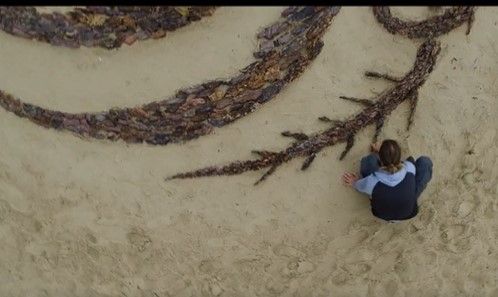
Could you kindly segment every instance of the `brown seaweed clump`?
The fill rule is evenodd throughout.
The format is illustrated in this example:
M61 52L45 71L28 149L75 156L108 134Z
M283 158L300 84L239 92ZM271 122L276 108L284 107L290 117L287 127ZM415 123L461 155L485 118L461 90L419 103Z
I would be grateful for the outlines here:
M469 34L474 18L474 6L460 6L447 9L441 14L422 21L404 21L396 17L392 16L390 9L386 6L377 6L373 8L374 17L391 33L402 35L412 39L415 38L434 38L447 33L465 23L469 24L468 25L466 34Z
M118 48L124 43L131 45L137 40L142 40L152 38L156 39L164 37L168 31L172 31L187 25L204 17L212 15L215 10L215 6L196 6L192 7L166 6L91 6L84 8L77 8L66 14L56 12L52 13L39 13L35 7L20 7L0 6L0 29L15 36L46 42L56 46L63 46L73 48L77 48L81 46L92 47L102 47L108 49Z

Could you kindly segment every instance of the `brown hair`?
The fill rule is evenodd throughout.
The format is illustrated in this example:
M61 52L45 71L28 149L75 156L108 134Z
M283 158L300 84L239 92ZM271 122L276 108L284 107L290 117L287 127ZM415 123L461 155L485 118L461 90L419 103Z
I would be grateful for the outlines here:
M394 140L388 139L383 141L381 146L379 150L379 155L382 167L381 168L387 171L392 174L398 171L402 168L401 159L401 150L399 144Z

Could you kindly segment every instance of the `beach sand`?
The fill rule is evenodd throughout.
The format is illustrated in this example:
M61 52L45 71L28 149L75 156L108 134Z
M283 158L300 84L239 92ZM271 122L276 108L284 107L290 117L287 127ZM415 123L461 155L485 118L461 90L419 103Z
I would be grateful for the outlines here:
M372 70L401 75L412 67L419 41L389 34L375 19L370 7L345 7L337 14L324 37L323 50L302 76L254 113L197 140L164 146L136 145L92 139L82 139L70 133L45 129L0 108L0 296L381 296L498 296L498 140L496 119L498 115L498 7L478 7L470 35L465 35L466 24L439 38L443 47L435 69L419 92L419 102L411 132L405 132L408 105L404 102L388 119L381 137L398 139L406 155L429 155L434 163L434 177L421 198L419 216L397 224L384 223L371 215L368 198L341 184L342 172L358 169L360 159L367 151L375 127L369 127L358 134L355 146L342 162L337 159L344 145L325 148L306 172L300 171L301 159L283 165L261 185L252 186L263 172L249 172L238 176L166 181L165 177L183 171L250 157L253 149L279 150L290 142L279 134L285 130L313 133L327 127L316 119L320 116L341 119L358 112L362 107L337 98L341 95L370 98L388 88L390 83L364 78L363 71ZM0 31L0 88L31 103L63 111L99 111L115 106L132 106L171 96L177 89L215 78L229 77L252 61L257 30L279 18L281 7L221 7L211 16L168 34L164 39L143 41L111 51L95 48L68 49L14 37ZM392 12L407 18L422 19L432 13L428 8L397 8Z

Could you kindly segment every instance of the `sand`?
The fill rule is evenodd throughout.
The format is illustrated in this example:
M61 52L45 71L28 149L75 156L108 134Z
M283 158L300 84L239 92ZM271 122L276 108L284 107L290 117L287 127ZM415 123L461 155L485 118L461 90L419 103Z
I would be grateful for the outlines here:
M337 160L343 145L324 149L306 173L299 170L302 159L287 163L259 187L252 186L262 173L254 171L237 176L163 182L164 177L182 171L249 157L252 149L280 149L290 141L278 135L283 130L311 132L326 128L316 117L345 118L362 108L337 98L342 95L370 97L388 87L390 83L363 78L366 69L401 75L411 67L419 42L388 34L375 20L370 8L343 7L324 36L324 49L302 76L256 112L212 134L187 143L162 146L137 145L80 138L70 133L45 129L0 109L0 268L0 296L444 296L498 296L498 137L497 133L498 99L498 7L478 8L471 35L465 36L465 25L440 38L442 49L436 68L420 91L420 99L412 131L405 132L407 104L403 104L390 116L380 137L398 138L406 155L428 155L434 160L434 177L421 199L419 216L398 224L384 223L371 215L367 198L342 185L340 178L345 170L356 170L368 147L374 127L359 132L356 144L344 161ZM253 60L257 29L275 20L282 8L235 7L218 9L214 15L173 32L163 39L141 42L115 51L60 48L0 33L0 88L34 104L66 111L96 111L115 106L131 106L170 96L177 89L211 79L230 76ZM392 8L395 13L414 20L434 13L425 8Z

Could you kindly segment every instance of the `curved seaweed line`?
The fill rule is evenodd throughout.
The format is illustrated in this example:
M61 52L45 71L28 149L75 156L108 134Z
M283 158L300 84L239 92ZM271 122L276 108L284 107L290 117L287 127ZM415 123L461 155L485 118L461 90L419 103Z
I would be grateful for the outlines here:
M339 11L339 7L291 7L284 10L279 21L263 29L258 35L260 41L259 50L253 54L258 60L241 70L241 74L228 80L216 80L178 91L173 98L154 102L132 108L112 109L106 112L77 114L54 111L21 101L4 91L0 91L0 106L20 117L24 117L39 125L49 128L62 129L87 137L114 140L122 139L127 142L136 143L144 142L161 145L173 142L189 140L211 132L214 128L223 126L253 111L259 106L275 97L285 85L297 78L319 53L323 45L321 38L335 16Z
M89 6L85 8L77 8L67 13L40 13L33 7L12 7L0 6L0 29L14 36L46 42L54 45L75 48L82 46L90 47L95 46L109 49L118 48L124 43L130 45L136 41L152 38L156 39L164 37L167 31L172 31L189 24L213 13L216 8L212 6L200 7L185 7L163 6L150 7L106 6Z
M469 24L468 25L466 33L468 36L474 19L475 7L471 6L460 6L447 9L440 15L435 16L422 21L404 21L399 18L392 16L390 8L386 6L374 6L373 11L374 15L378 22L382 24L389 33L394 34L398 34L403 35L409 38L433 38L447 33L465 23Z

